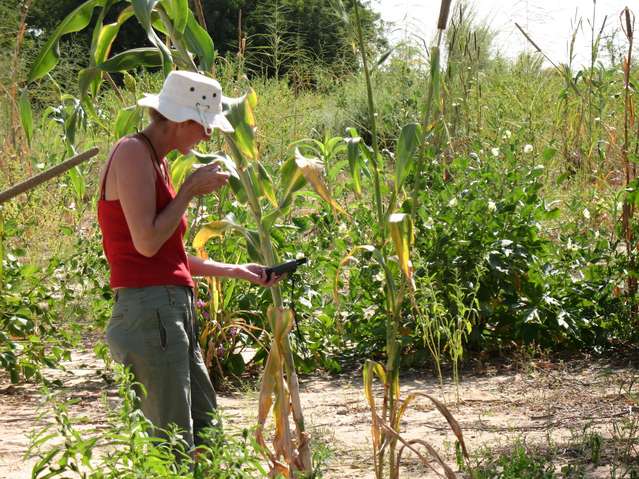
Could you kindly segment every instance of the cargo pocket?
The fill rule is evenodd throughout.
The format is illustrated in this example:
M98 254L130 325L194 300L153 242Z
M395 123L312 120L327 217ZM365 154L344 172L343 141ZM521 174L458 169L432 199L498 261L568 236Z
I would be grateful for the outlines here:
M164 358L169 361L174 360L182 354L188 354L189 344L188 336L184 326L184 312L182 308L168 307L164 307L155 310L153 324L153 334L148 337L153 341L149 346L161 353Z
M160 346L163 351L166 351L167 347L167 332L165 327L161 320L159 311L156 312L156 313L158 325L160 341Z

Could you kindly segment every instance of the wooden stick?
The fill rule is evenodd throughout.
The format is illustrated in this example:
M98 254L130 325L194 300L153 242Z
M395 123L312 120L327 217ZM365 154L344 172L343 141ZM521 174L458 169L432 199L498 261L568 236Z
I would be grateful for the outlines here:
M100 151L96 146L94 148L79 154L31 178L0 193L0 205L20 194L34 188L42 183L60 175L77 165L95 156Z

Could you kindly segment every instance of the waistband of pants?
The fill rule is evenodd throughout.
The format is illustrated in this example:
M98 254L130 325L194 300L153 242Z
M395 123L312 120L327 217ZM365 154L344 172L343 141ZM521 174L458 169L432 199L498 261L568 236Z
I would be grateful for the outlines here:
M182 298L188 298L193 300L194 296L193 290L191 287L180 285L153 285L155 286L150 286L135 288L122 287L115 290L114 295L115 302L121 300L135 299L148 294L159 294L166 295L171 303L175 302Z

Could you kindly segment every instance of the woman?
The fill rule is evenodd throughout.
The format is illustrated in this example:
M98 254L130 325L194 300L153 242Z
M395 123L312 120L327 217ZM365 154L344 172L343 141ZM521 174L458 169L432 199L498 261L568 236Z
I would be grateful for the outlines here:
M200 74L174 71L168 75L159 95L146 96L137 103L149 109L151 122L141 133L121 139L115 146L102 174L100 199L98 203L98 218L103 237L103 246L111 270L110 285L115 291L115 304L106 335L113 359L130 367L137 381L144 386L147 394L141 394L141 410L157 429L155 434L162 436L162 431L175 423L182 431L185 440L191 447L198 444L198 431L211 424L210 414L216 407L216 396L198 347L192 276L216 276L243 279L265 287L274 285L280 278L268 279L263 266L252 264L236 265L220 263L187 255L183 243L186 227L185 210L194 197L208 194L223 186L228 181L228 174L220 171L216 165L203 166L187 177L177 194L173 189L165 155L176 149L185 154L199 142L209 138L213 128L234 131L222 112L222 93L219 83Z

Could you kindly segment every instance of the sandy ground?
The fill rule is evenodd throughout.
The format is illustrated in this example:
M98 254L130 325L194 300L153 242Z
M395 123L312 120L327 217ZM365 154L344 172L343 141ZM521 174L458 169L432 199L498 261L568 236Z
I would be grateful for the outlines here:
M520 366L483 366L473 373L466 372L458 389L452 383L440 386L432 374L409 371L402 380L402 397L417 392L429 393L445 403L461 425L469 450L476 455L485 446L497 451L506 450L517 440L524 440L527 445L537 445L542 449L552 446L563 452L567 463L573 461L579 445L583 442L584 428L600 433L605 439L614 436L613 425L636 414L626 393L639 390L635 383L639 375L629 359L614 361L578 359L564 363L530 359ZM315 440L327 446L333 453L323 469L326 479L373 479L370 440L370 413L362 393L361 372L355 372L337 377L317 376L303 378L301 382L302 400L307 424ZM36 419L44 398L34 385L10 386L3 376L0 383L0 478L15 479L29 478L35 460L23 457L29 443L29 435L37 425ZM116 392L102 378L103 365L89 349L75 351L65 371L52 371L47 374L62 380L64 397L79 400L69 408L75 418L84 418L86 427L98 426L104 422L105 410L101 397L105 394L116 403ZM426 399L419 399L409 408L402 426L402 434L406 439L419 438L430 443L453 464L454 437L442 416ZM219 402L228 423L240 426L251 425L256 413L257 391L220 394ZM438 477L420 465L414 457L406 455L401 478ZM587 477L610 477L608 467L588 468ZM50 414L42 420L52 420Z

